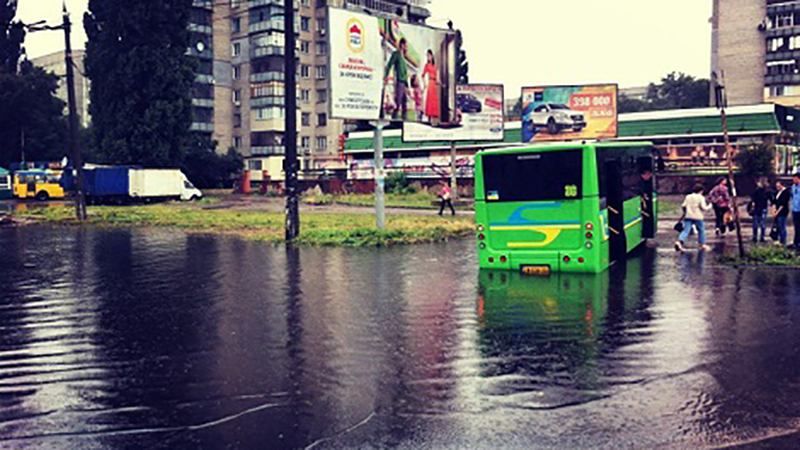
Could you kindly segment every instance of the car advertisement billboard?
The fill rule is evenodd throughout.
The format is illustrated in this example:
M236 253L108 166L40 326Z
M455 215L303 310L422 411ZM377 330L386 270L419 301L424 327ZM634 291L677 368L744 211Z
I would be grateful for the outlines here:
M330 117L341 119L372 120L381 119L422 123L437 127L455 126L455 77L457 49L455 32L428 27L336 8L329 8L330 106Z
M500 141L504 139L504 94L502 85L482 84L456 85L456 109L453 126L449 128L439 128L417 123L404 122L402 138L404 142L447 141Z
M584 140L616 137L618 128L617 117L617 84L601 85L526 87L522 89L522 139L524 143L548 141Z

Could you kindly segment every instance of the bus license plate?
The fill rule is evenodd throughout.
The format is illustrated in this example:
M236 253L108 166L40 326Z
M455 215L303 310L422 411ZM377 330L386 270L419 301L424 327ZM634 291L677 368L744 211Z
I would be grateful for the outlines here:
M548 265L524 265L520 267L522 275L541 276L549 276L551 271L550 266Z

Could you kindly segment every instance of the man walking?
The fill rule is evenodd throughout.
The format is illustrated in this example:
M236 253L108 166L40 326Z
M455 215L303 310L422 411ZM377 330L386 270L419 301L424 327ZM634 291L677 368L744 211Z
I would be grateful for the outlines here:
M696 228L698 236L699 250L704 251L710 250L709 246L705 244L705 235L704 212L711 209L703 194L704 189L702 185L696 185L691 194L687 195L682 205L684 211L683 228L678 241L674 244L677 251L684 251L686 242L692 229Z
M384 83L392 71L394 72L395 89L394 93L395 97L395 109L393 113L393 118L398 120L398 112L401 112L400 120L405 120L407 116L408 86L408 65L406 60L408 45L405 38L401 38L398 44L397 50L393 52L387 64Z
M753 219L753 234L752 241L755 243L759 241L764 243L766 240L765 234L766 228L766 220L770 197L767 188L768 186L766 181L762 179L757 181L757 187L752 196L748 209ZM760 240L759 237L759 230L760 232Z
M791 208L794 231L794 237L793 246L795 250L800 250L800 172L794 174L792 180L793 184L791 190L792 197L791 198Z

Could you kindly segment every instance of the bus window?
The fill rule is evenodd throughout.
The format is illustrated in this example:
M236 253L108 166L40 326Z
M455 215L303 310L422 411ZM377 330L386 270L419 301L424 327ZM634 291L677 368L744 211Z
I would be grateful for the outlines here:
M483 156L483 165L485 197L488 202L496 201L503 202L578 199L582 197L582 150L572 150L548 152L489 155Z

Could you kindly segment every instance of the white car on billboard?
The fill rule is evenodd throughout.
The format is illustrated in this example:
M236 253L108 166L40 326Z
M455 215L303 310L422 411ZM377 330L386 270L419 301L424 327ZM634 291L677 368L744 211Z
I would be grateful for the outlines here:
M553 135L557 134L563 130L569 129L575 132L579 132L587 126L583 112L574 111L564 104L554 103L542 103L534 108L530 116L533 125L538 128L546 128L548 133Z

